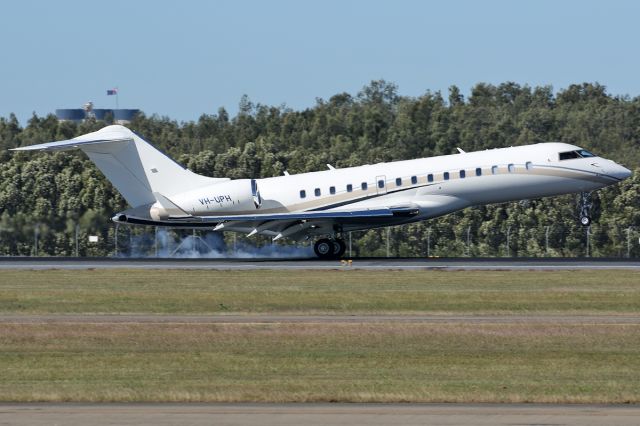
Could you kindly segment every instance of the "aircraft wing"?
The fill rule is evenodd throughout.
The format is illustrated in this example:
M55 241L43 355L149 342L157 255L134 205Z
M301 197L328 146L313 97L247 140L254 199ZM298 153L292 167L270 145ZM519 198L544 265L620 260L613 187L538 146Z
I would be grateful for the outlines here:
M115 215L114 220L120 222L126 222L140 224L163 225L177 224L187 222L194 224L205 224L210 227L212 223L233 222L274 221L278 220L283 221L300 220L329 219L369 218L376 217L411 216L419 213L418 206L402 206L396 207L356 210L328 211L312 211L239 215L194 216L175 216L163 221L156 221L133 216L121 215Z
M248 230L250 235L258 233L272 235L277 239L307 230L322 223L342 223L357 222L363 219L390 219L418 215L419 207L413 205L369 209L290 212L282 213L269 213L242 215L186 216L171 216L166 220L157 221L151 219L121 214L114 216L113 221L135 224L181 228L212 228L216 230L233 230L244 229Z

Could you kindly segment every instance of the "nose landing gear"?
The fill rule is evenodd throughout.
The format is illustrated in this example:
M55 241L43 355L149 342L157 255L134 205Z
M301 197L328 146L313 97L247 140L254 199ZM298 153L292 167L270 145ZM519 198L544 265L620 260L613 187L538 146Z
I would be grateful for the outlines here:
M582 192L580 194L579 213L581 226L582 225L585 227L590 226L591 220L590 211L593 205L590 193L586 192Z
M317 256L322 259L337 259L341 258L344 254L346 249L346 245L343 240L339 239L333 239L323 238L314 243L314 251Z

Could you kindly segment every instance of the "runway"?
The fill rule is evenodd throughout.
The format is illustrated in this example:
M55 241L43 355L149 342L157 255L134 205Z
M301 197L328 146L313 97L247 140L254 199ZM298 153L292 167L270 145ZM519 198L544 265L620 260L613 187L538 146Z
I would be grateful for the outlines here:
M601 324L616 325L640 325L640 315L568 315L546 314L532 315L528 314L490 315L338 315L264 315L260 314L232 315L164 315L134 314L52 314L48 315L28 314L0 314L0 324L328 324L392 323L453 324L551 324L574 325L597 325Z
M5 403L0 405L0 424L19 425L112 425L273 425L400 425L544 425L593 426L602 424L625 426L636 425L640 416L640 405L477 404L384 404L338 403L261 404L253 403L228 404L178 403ZM0 269L47 270L56 269L75 270L104 269L263 270L414 270L418 271L441 270L505 270L522 271L615 269L619 270L640 271L640 260L610 259L447 259L435 258L421 259L377 258L355 259L351 263L310 259L155 259L73 258L0 258ZM458 315L409 314L317 315L230 314L210 315L96 314L0 314L0 324L39 324L73 324L83 325L88 324L322 324L491 324L548 326L553 325L619 325L616 329L640 325L640 314L610 315L561 314Z
M334 260L265 258L247 259L184 259L162 258L135 259L113 258L80 258L58 257L40 258L24 257L0 257L0 269L46 270L51 269L77 270L96 269L195 269L218 270L257 270L266 269L289 270L471 270L594 270L603 269L640 270L640 259L576 258L419 258L355 258L351 262Z
M174 403L160 404L133 403L129 404L85 404L63 403L18 404L6 403L0 405L0 424L33 426L63 424L67 426L102 425L188 425L193 426L208 425L289 426L298 425L393 425L408 426L429 424L434 425L460 426L475 425L509 425L626 426L637 425L640 417L640 406L630 405L556 405L532 404L338 404L330 403L306 404L178 404Z

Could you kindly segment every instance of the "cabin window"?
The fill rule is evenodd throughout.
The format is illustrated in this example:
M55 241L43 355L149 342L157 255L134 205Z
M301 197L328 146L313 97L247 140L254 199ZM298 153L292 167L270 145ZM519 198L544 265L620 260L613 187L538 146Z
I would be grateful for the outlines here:
M366 191L368 187L368 186L366 182L362 182L361 185L361 189L364 191Z
M329 189L330 194L333 195L336 193L336 189L335 186L331 186Z
M412 176L411 179L411 184L415 185L416 183L417 185L417 176Z
M396 178L395 182L398 187L402 185L402 178Z
M347 184L346 188L347 192L351 192L353 191L353 187L352 184Z
M528 161L529 162L526 162L525 166L527 170L531 170L533 166L532 167L532 162Z
M321 191L320 188L317 188L314 190L315 196L319 196L321 195Z
M498 173L498 166L495 165L491 167L491 171L494 175Z
M434 177L433 174L428 174L427 178L428 182L432 182L434 181Z
M444 172L443 176L444 178L444 180L449 180L450 174L449 176L449 172Z
M482 174L482 169L480 168L476 168L475 171L475 175L477 176L481 176Z
M466 171L464 170L460 170L459 173L459 177L461 178L465 178L466 176Z
M513 173L515 171L515 167L514 164L510 164L509 163L508 168L509 173Z
M304 190L300 190L300 198L304 199L305 197L306 199L306 191Z
M383 180L378 180L378 188L382 188L381 189L385 187L385 181Z

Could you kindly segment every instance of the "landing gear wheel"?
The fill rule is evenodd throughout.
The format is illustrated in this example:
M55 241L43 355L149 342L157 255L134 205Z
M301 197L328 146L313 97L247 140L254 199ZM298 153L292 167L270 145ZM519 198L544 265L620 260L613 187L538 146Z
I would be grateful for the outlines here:
M580 222L582 226L586 227L590 226L591 222L590 211L593 204L591 200L590 193L586 192L582 192L580 195L579 210Z
M314 245L314 251L317 256L322 259L331 259L334 255L334 246L333 241L328 239L324 238L317 241Z
M340 259L344 254L346 250L346 245L344 241L340 239L335 239L337 240L332 241L334 248L333 253L333 257L337 259Z

